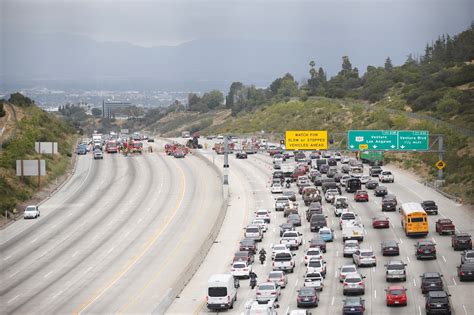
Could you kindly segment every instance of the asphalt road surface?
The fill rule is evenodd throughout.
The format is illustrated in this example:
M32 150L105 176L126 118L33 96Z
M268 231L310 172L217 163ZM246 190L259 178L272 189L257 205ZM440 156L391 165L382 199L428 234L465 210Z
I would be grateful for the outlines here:
M103 160L94 160L91 154L79 156L76 171L67 183L52 197L40 205L41 217L37 219L17 221L0 232L0 278L1 283L0 302L2 314L28 313L32 314L97 313L163 313L169 293L185 268L195 256L213 224L223 200L221 175L195 156L178 159L165 155L162 150L164 143L156 141L154 152L125 156L121 154L105 154Z

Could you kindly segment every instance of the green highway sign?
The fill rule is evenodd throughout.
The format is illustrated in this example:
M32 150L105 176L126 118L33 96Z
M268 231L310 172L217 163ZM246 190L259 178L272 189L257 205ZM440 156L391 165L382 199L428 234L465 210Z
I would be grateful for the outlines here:
M348 149L358 151L381 151L385 150L394 151L424 151L429 149L429 131L398 130L350 130L348 133Z

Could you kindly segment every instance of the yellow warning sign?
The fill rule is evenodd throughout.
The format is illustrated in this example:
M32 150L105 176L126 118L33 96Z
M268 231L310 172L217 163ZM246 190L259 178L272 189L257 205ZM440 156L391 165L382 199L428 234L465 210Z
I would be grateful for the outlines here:
M435 166L440 170L441 170L446 167L446 163L444 161L440 160L439 161L435 163Z
M359 150L367 150L369 148L368 144L359 144Z
M286 131L285 140L285 145L287 150L324 150L328 149L328 139L327 130L292 130Z

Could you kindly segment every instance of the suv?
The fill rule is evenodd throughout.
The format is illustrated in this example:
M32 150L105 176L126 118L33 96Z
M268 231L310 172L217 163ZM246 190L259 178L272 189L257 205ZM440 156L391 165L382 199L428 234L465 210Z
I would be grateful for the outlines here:
M456 250L471 250L472 248L472 244L471 235L467 233L458 232L453 235L452 238L451 244L455 251Z
M468 263L474 263L474 250L466 250L462 253L461 254L461 264Z
M284 207L289 207L290 203L289 197L284 195L285 196L280 196L276 198L275 205L275 211L282 211L286 208Z
M431 259L436 259L436 248L434 243L430 240L423 240L419 241L414 245L416 249L416 254L415 252L416 257L418 260L426 258Z
M397 280L406 281L406 271L405 267L406 265L403 261L399 260L391 260L385 265L386 269L386 281L389 282L392 280Z
M344 300L343 309L343 315L350 314L363 314L365 310L365 300L360 297L349 297Z
M353 257L353 261L358 267L362 265L370 265L375 267L376 265L376 257L372 249L359 249L354 252Z
M262 241L263 237L263 233L259 225L248 225L245 229L244 237L247 238L255 239L255 241Z
M460 281L470 281L474 280L474 263L465 263L458 266L457 265L457 270Z
M442 276L440 273L436 272L425 272L420 276L421 280L421 289L422 295L428 293L426 292L443 290L443 285Z
M327 226L327 223L326 216L322 214L314 214L311 216L310 223L310 228L311 232L318 232L320 228Z
M376 177L382 172L382 168L379 166L373 166L369 168L369 175L372 177Z
M394 175L389 171L382 171L379 175L379 182L383 183L385 182L389 182L393 183L394 181Z
M352 273L354 274L348 274L345 278L343 282L343 295L346 295L350 293L361 294L365 294L365 284L363 279L366 277L356 273Z
M386 194L382 199L382 211L396 211L397 201L396 196L391 194Z
M451 309L449 299L451 295L443 291L430 291L426 296L425 310L427 315L434 314L446 314L451 315Z
M34 205L30 205L25 208L23 216L24 216L24 219L33 218L37 219L36 218L40 217L40 211L38 206Z

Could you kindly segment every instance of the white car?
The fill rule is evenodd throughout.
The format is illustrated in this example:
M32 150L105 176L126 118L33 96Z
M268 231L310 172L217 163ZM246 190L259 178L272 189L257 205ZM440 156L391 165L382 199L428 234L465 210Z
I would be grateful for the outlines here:
M309 178L307 176L303 175L301 177L300 175L297 179L296 185L299 186L305 184L309 184L310 182Z
M376 266L376 257L372 249L360 249L355 251L352 257L353 257L353 262L358 266Z
M267 230L267 223L262 219L254 219L251 224L254 225L259 225L263 232L266 232Z
M36 220L36 218L40 217L40 211L38 206L34 205L30 205L25 208L23 216L24 216L24 219L35 218Z
M382 183L389 182L393 183L394 181L394 175L389 171L382 171L379 175L379 181Z
M235 277L239 278L240 277L245 278L249 278L249 274L252 270L252 265L248 265L246 261L238 261L234 262L231 268L231 274Z
M304 287L313 287L317 290L322 291L323 289L323 284L324 278L322 274L318 272L313 272L311 273L307 273L305 276L304 283Z
M339 279L340 282L342 283L348 274L356 274L358 273L356 265L352 264L353 265L345 265L340 268Z
M345 257L352 257L353 254L360 248L358 240L347 240L344 242L343 255Z
M311 258L313 259L310 259L307 265L307 269L306 273L310 273L317 272L321 273L325 278L326 274L326 263L324 260L315 258Z
M288 282L287 276L286 275L284 271L271 271L268 276L267 281L268 282L272 282L276 284L282 288L285 288Z
M326 202L330 202L332 203L336 196L340 195L338 189L328 189L325 194L325 198Z
M272 250L272 260L274 259L276 254L279 253L284 252L288 252L290 247L284 244L275 244L277 245L273 245Z
M271 188L271 193L274 194L281 193L282 195L283 191L283 186L281 184L277 183L275 183Z
M343 225L348 224L353 225L357 223L357 215L353 212L345 212L340 215L339 224L339 225L342 231Z
M293 249L299 249L299 246L301 246L302 242L301 234L299 232L295 231L286 231L280 240L280 244L287 244Z
M244 237L253 239L256 241L262 241L263 237L263 232L260 227L259 225L248 225L245 229Z
M280 297L280 287L276 284L272 282L265 282L258 285L256 291L256 300L260 302L273 301L278 301L279 295Z
M260 209L255 212L255 218L258 219L263 219L266 223L270 223L270 214L268 210L264 209Z
M343 175L340 180L340 184L343 186L345 186L346 183L349 178L350 180L351 176L349 175Z
M304 259L305 266L306 265L308 265L309 261L314 258L315 259L323 259L323 255L322 252L319 247L315 247L317 248L309 248L305 254Z
M366 184L371 178L371 176L369 175L362 175L360 178L360 180L362 184Z
M343 156L341 159L341 163L344 164L348 164L350 160L351 159L347 156Z

